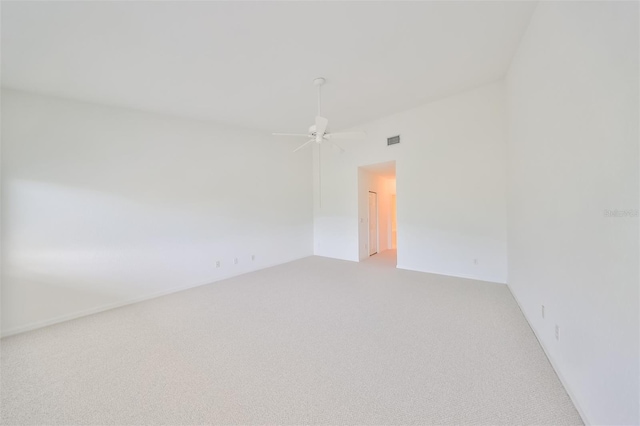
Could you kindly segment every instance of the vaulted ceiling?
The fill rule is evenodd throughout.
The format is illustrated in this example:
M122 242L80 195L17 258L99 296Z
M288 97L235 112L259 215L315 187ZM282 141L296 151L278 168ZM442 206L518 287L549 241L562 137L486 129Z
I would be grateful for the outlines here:
M316 111L316 93L311 81L320 75L328 80L323 90L323 114L330 119L333 129L348 127L503 78L536 4L525 2L153 2L2 2L2 86L100 103L210 120L270 131L305 131Z

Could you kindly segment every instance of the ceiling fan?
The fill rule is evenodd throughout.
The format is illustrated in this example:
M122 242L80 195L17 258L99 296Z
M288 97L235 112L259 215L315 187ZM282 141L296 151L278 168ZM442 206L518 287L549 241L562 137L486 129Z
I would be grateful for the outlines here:
M299 137L312 138L292 151L295 152L314 142L320 144L324 141L328 141L344 153L344 149L334 142L335 139L361 139L367 136L365 132L350 132L334 133L328 132L328 119L321 116L321 87L327 81L323 78L320 77L313 80L313 84L318 88L318 98L317 102L318 110L317 115L315 118L315 123L309 127L308 134L288 133L273 133L274 136L282 136Z

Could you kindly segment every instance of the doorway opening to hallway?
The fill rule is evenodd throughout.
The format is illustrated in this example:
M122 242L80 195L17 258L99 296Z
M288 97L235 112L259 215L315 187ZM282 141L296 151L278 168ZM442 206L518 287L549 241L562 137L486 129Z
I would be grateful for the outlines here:
M381 163L362 166L358 170L358 198L359 230L358 237L360 261L373 262L395 267L397 256L397 231L396 208L396 165L395 161Z

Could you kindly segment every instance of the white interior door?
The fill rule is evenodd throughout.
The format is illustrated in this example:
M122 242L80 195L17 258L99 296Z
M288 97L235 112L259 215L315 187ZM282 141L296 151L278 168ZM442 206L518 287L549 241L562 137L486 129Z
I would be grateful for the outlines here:
M369 256L376 254L378 251L378 210L377 193L373 192L369 192Z

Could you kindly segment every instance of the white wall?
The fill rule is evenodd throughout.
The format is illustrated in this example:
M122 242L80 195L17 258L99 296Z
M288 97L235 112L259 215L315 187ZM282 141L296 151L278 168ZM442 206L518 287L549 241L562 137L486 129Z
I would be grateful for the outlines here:
M364 141L340 141L346 151L343 155L334 149L322 148L322 186L319 194L316 147L314 235L315 254L354 261L359 260L358 233L358 167L396 160L398 267L408 269L506 283L506 169L506 115L503 83L496 83L359 126L369 134ZM400 144L388 147L385 139L398 134L402 136Z
M221 278L312 255L312 188L311 153L290 153L294 145L257 132L220 126L214 124L2 90L2 192L3 275L2 280L2 333L7 334L182 288L209 283ZM223 262L220 268L215 267L215 260Z
M596 424L640 424L638 409L639 360L638 341L639 328L638 217L605 217L605 210L638 209L639 174L638 169L638 3L632 2L540 2L508 73L508 105L510 113L508 215L509 285L586 421ZM555 324L560 326L560 339L555 338ZM540 315L543 303L546 309L546 319Z

